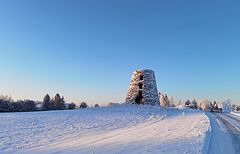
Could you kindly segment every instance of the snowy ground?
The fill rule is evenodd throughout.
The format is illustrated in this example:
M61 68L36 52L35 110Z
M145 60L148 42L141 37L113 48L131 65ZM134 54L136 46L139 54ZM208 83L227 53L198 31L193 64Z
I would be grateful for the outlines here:
M24 113L0 113L0 153L87 153L91 154L112 153L182 153L206 153L208 140L207 134L210 127L209 120L204 112L187 109L165 109L156 107L144 106L138 106L120 105L122 106L94 108L85 110L63 111L40 112Z
M232 154L238 154L240 150L240 116L238 116L231 114L223 113L225 114L215 113L216 114L211 113L207 113L211 123L211 133L209 134L211 139L210 138L209 153L212 154L227 154L225 153Z
M231 112L231 114L235 115L240 116L240 112L239 111L237 112Z

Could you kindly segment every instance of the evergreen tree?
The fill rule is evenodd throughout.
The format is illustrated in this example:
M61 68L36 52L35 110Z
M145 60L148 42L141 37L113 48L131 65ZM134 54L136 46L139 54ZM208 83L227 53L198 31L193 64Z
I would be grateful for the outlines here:
M166 93L165 96L165 106L168 107L170 106L170 101Z
M43 101L42 110L46 111L54 109L53 108L53 104L51 99L48 93L44 98Z
M188 99L185 103L185 106L189 106L191 103Z
M61 110L62 110L66 109L65 100L63 96L62 97L59 105L60 109Z
M64 97L61 98L59 94L57 93L54 98L53 105L53 109L56 110L61 110L65 109L65 104Z
M197 109L198 108L198 104L196 100L194 98L192 102L191 101L191 106L193 109Z

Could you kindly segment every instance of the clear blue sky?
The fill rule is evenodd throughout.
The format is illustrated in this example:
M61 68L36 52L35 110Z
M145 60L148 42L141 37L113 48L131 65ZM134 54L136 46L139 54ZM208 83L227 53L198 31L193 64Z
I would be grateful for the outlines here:
M84 100L90 103L123 102L127 92L132 72L136 69L151 69L155 71L159 91L165 92L174 97L176 101L180 99L207 98L214 100L224 100L230 98L235 103L240 103L240 0L204 0L200 1L190 0L145 1L141 0L63 0L0 0L0 94L9 94L15 99L21 99L25 98L41 100L47 92L52 96L59 92L68 101L80 102Z

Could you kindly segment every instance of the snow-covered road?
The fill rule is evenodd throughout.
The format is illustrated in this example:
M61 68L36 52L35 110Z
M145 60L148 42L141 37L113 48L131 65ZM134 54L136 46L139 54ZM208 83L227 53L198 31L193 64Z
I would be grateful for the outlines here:
M209 149L209 153L212 154L224 154L226 153L231 154L238 154L240 150L240 117L235 115L229 114L223 114L217 113L215 114L211 113L207 113L208 116L211 122L211 139Z

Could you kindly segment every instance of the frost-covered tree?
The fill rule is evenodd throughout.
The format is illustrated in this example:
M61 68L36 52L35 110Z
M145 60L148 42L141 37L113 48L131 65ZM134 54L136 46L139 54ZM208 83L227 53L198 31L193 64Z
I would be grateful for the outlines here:
M57 93L54 98L53 103L53 109L56 110L64 110L66 106L65 105L64 97L62 97Z
M4 95L0 95L0 100L5 101L10 103L14 101L12 99L11 97L12 96Z
M168 98L167 94L164 95L163 93L159 93L160 95L160 106L165 107L170 107L170 100Z
M170 101L166 93L165 95L165 99L166 103L165 103L167 107L170 107Z
M173 107L175 106L173 97L172 96L169 98L170 106Z
M166 105L165 95L161 93L160 94L160 106L161 106L165 107Z
M224 101L222 104L222 112L231 112L231 100L227 99L229 100Z
M178 105L179 108L181 105L181 100L179 100Z
M210 108L210 101L206 99L201 99L199 102L199 109L204 110L209 110Z
M231 110L234 111L235 111L237 106L234 104L231 105Z
M165 104L165 98L163 94L161 93L159 93L160 105L160 106L164 106Z
M53 102L50 97L48 93L44 98L43 101L42 110L46 111L54 109L53 108Z

